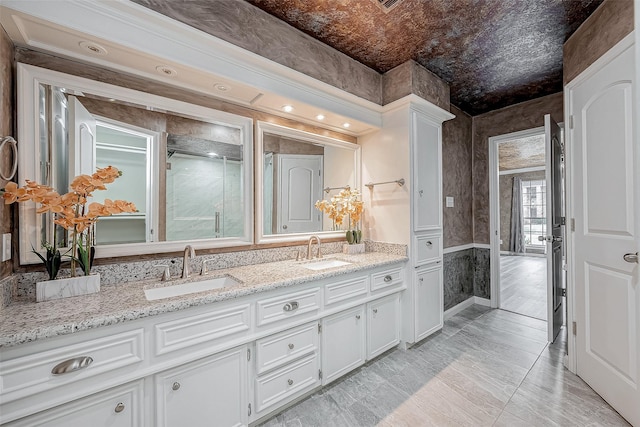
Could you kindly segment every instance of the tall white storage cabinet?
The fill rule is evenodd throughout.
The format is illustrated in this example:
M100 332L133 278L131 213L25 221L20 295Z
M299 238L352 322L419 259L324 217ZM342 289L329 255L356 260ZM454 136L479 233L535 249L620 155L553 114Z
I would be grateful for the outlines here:
M403 187L377 186L363 193L368 211L367 237L373 240L404 244L408 245L411 262L407 265L406 276L409 280L407 290L402 294L401 307L402 324L401 341L410 344L416 342L442 328L443 321L442 208L442 123L456 116L415 95L410 95L384 107L382 130L365 136L358 141L362 146L363 182L376 182L404 178L406 183Z
M412 240L411 244L414 292L412 304L413 314L413 343L422 339L443 327L443 277L442 254L442 124L444 118L423 110L411 108L411 141L412 175L413 183L411 196L412 210Z

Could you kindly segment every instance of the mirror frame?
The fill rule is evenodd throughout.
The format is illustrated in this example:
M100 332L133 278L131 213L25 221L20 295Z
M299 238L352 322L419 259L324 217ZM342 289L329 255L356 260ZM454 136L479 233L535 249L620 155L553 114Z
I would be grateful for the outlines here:
M346 231L323 231L303 233L279 234L265 235L263 227L264 191L263 193L264 171L262 158L264 149L264 132L310 143L352 150L354 154L355 188L361 190L361 146L356 144L333 138L262 121L256 121L256 128L255 166L256 174L256 183L255 187L256 199L255 203L256 209L256 222L255 226L257 243L275 243L300 241L313 235L317 235L327 238L344 238Z
M39 174L39 166L40 152L38 142L39 129L38 90L40 83L62 87L72 92L85 92L139 105L144 105L161 112L167 112L210 123L236 128L242 132L244 170L243 174L244 200L244 236L238 237L211 239L102 245L96 246L96 258L104 258L183 251L186 244L190 244L196 249L204 249L252 245L254 235L254 210L253 119L181 101L38 67L22 63L17 63L17 116L19 148L18 159L18 185L23 186L26 178L42 183L42 178ZM30 202L19 204L19 253L21 265L38 263L42 261L31 251L31 244L39 251L43 251L38 235L42 227L40 215L36 215L36 205Z

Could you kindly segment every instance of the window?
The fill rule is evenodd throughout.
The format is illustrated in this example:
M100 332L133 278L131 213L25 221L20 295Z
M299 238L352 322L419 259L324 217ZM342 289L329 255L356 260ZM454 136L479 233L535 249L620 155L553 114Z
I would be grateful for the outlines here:
M523 229L525 246L544 246L546 242L538 240L538 236L546 236L546 183L544 179L542 180L521 180L522 190L523 220Z

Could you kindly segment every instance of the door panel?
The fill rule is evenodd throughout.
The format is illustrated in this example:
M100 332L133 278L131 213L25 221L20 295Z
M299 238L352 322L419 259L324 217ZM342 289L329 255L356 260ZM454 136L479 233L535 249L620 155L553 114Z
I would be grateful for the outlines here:
M548 341L553 342L557 336L563 323L565 309L563 302L564 273L563 266L563 230L562 226L563 206L563 183L562 179L563 163L563 147L560 128L548 113L545 117L545 148L546 162L545 166L546 180L546 197L547 201L546 208L547 231L549 235L547 239L547 308Z
M321 222L322 215L314 206L316 201L322 198L322 155L279 155L279 185L278 198L279 202L278 213L278 233L292 233L320 231L322 227Z
M636 228L640 220L638 216L637 186L639 178L637 161L638 155L633 133L634 106L632 99L634 72L634 46L627 46L603 61L599 69L569 89L567 98L570 112L574 119L574 125L571 131L573 169L572 174L575 223L574 246L576 344L576 369L578 374L623 416L634 425L640 425L640 382L637 374L640 364L640 317L638 311L640 300L638 264L631 259L625 262L624 254L635 254L640 246Z

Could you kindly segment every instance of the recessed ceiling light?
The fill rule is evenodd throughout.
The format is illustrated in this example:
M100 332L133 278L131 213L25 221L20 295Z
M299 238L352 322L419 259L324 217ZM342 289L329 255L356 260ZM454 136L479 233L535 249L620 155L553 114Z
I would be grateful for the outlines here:
M320 121L325 119L325 116L322 114L318 114L316 117L317 120L321 120Z
M97 43L85 41L81 41L79 44L80 47L85 50L92 54L99 55L107 55L108 53L107 49Z
M228 85L221 83L215 83L214 85L214 89L221 92L225 92L231 89L232 88Z
M293 106L286 104L288 105L284 105L282 108L283 111L289 113L293 111Z
M177 76L178 72L174 69L170 67L162 65L160 65L156 67L156 71L164 76L173 77Z
M350 123L346 122L344 124L343 122L343 127L348 128L350 127Z

